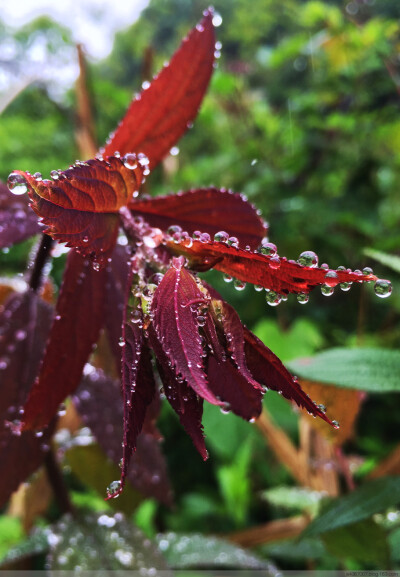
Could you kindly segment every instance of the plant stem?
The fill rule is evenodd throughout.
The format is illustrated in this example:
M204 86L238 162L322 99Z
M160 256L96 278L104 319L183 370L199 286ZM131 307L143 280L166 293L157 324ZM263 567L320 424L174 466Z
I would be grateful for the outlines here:
M33 291L37 292L41 285L42 279L43 270L46 263L50 254L50 253L54 240L49 236L43 233L41 241L36 254L29 281L29 286Z
M74 514L74 508L70 500L67 488L66 487L58 464L56 460L55 455L51 448L46 455L44 462L44 464L48 479L54 494L55 499L62 514L69 513Z

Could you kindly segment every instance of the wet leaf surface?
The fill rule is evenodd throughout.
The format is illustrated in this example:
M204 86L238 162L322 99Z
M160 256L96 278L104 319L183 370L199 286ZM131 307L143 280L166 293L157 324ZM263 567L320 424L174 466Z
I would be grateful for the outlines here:
M253 206L240 195L223 189L208 188L179 192L174 195L156 197L151 199L134 201L129 205L134 215L142 216L151 226L160 228L165 231L172 225L179 226L191 236L195 231L206 232L212 237L221 230L227 231L230 237L237 237L238 241L242 247L250 246L252 250L256 249L267 232L264 223Z
M182 135L186 132L188 125L195 117L208 85L213 70L215 39L212 21L213 14L208 11L202 20L183 41L180 47L175 53L170 62L151 83L145 84L144 90L133 100L124 118L106 145L105 154L113 154L116 150L123 154L131 152L143 152L149 157L151 169L155 167Z
M74 251L69 251L62 286L56 306L55 317L51 330L48 344L39 375L26 403L23 419L24 429L39 429L47 425L57 411L60 403L70 394L74 392L80 382L84 366L88 359L98 338L104 319L104 306L106 275L105 269L97 271L92 268L91 264ZM59 386L54 386L55 381Z

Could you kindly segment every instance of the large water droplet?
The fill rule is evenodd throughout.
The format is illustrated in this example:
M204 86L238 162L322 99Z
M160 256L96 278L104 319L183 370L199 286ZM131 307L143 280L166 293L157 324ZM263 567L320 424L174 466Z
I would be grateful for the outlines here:
M378 297L382 298L386 298L390 296L392 292L392 286L390 281L385 279L379 279L375 282L374 289L375 293Z
M282 299L280 295L274 291L268 291L266 294L266 301L268 305L272 306L276 306L280 304Z
M227 232L223 231L218 231L214 236L214 241L217 242L228 242L229 236L229 235Z
M304 304L308 303L309 299L309 295L306 293L300 293L297 295L297 299L300 304Z
M241 291L245 289L246 285L246 283L238 279L235 279L234 282L234 287L237 291Z
M349 291L351 287L352 283L353 282L344 282L339 284L340 288L340 289L345 292Z
M334 292L334 287L327 285L329 284L325 284L321 286L321 293L325 296L331 296Z
M373 269L369 267L365 267L364 269L363 267L362 274L365 276L373 275Z
M125 167L131 170L133 170L137 168L137 158L136 154L132 153L127 153L122 159L122 161Z
M214 27L218 27L222 24L223 20L221 15L219 13L215 12L212 19L212 23Z
M25 178L21 175L17 173L11 173L8 178L7 183L8 188L13 194L17 195L21 195L26 193L28 189L27 183Z
M232 282L233 278L231 275L225 274L224 273L223 280L227 283L228 283Z
M266 255L273 256L277 254L277 248L275 244L271 243L266 239L265 240L263 239L259 248L259 252Z
M325 285L332 287L336 286L338 278L338 274L334 271L328 271L325 276Z
M111 482L109 486L107 488L107 493L108 497L115 498L119 497L119 492L121 488L121 482L120 480L116 480Z
M314 268L317 267L318 263L318 257L316 253L312 251L305 251L300 254L300 255L298 259L298 263L303 266Z

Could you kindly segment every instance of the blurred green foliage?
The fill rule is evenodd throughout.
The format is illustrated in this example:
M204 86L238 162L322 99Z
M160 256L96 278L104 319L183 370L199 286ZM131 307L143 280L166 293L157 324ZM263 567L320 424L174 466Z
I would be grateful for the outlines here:
M343 265L353 268L373 265L377 251L400 255L400 81L400 5L397 0L364 1L216 0L215 4L224 21L217 31L223 52L195 125L180 142L174 170L161 165L148 180L148 193L159 194L213 184L246 194L270 224L270 237L282 255L295 259L301 251L312 249L333 268ZM278 462L253 426L208 405L203 418L211 460L203 464L169 409L164 406L160 424L177 504L172 512L150 500L141 504L133 517L150 536L158 531L227 532L283 516L280 502L262 500L262 492L291 484L291 476ZM305 308L292 299L269 311L262 296L250 287L239 293L221 280L221 275L211 271L208 278L271 349L285 361L312 354L325 347L364 344L392 348L398 347L400 298L396 291L388 302L376 299L369 287L354 286L349 294L336 294L329 299L314 293ZM90 81L99 145L116 126L135 91L140 91L141 82L159 69L208 5L208 0L151 0L138 21L116 36L113 52L105 61L90 64ZM64 168L78 157L74 136L76 108L74 90L55 97L47 80L38 79L12 98L0 117L0 178L4 180L14 168L47 174L54 168ZM259 549L262 555L272 557L282 568L305 567L311 558L323 569L369 569L388 559L386 540L375 556L363 558L358 549L343 554L349 536L339 534L329 542L318 537L272 544ZM399 440L395 414L400 405L397 395L371 395L364 405L355 438L348 448L371 464L384 457ZM8 64L17 73L36 34L44 36L49 57L72 45L70 33L45 18L12 32L0 23L0 45L11 37L18 49ZM297 439L298 417L281 397L269 392L264 399L275 421L293 440ZM0 256L1 274L15 274L27 252L25 245ZM97 511L100 506L92 491L74 493L74 502ZM0 530L12 542L20 538L18 526L6 516ZM393 562L398 561L399 530L395 526L389 538ZM377 257L376 274L398 280L398 273L384 269L388 261ZM370 521L358 529L366 541L382 531ZM57 264L56 281L61 282Z

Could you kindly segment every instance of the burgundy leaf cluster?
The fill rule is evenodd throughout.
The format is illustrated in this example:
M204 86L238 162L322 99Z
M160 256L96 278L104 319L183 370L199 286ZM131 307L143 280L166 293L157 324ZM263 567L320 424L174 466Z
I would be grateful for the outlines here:
M41 232L43 240L34 265L35 279L26 293L10 298L0 315L0 360L2 407L16 407L2 411L4 421L21 420L19 435L11 439L11 429L18 430L17 424L3 428L0 449L3 462L14 450L24 463L8 493L40 463L42 428L47 436L61 401L73 394L76 406L109 456L118 462L122 452L116 440L123 434L121 482L109 496L116 497L128 477L145 493L152 484L154 495L168 502L169 489L155 425L159 409L160 392L166 397L203 458L207 457L202 428L203 400L250 421L258 417L262 409L262 396L271 388L332 425L322 410L311 401L273 352L243 326L236 312L214 289L199 278L198 272L214 268L240 283L249 282L266 291L267 302L274 306L292 292L304 303L313 287L321 286L327 291L356 282L377 281L382 297L390 292L388 281L380 281L369 271L331 270L325 265L319 267L316 255L309 250L296 262L277 255L276 247L265 238L267 227L254 207L242 195L212 187L195 189L164 197L141 199L139 190L149 173L167 154L195 118L213 72L215 44L212 10L208 10L158 76L133 100L122 122L95 159L78 162L64 171L52 171L50 180L22 171L14 171L7 182L11 193L0 187L0 246L5 247ZM54 239L70 248L59 295L54 311L36 295L45 258ZM87 364L103 329L107 335L121 382L93 369ZM107 421L113 432L111 442L104 432L103 421Z

